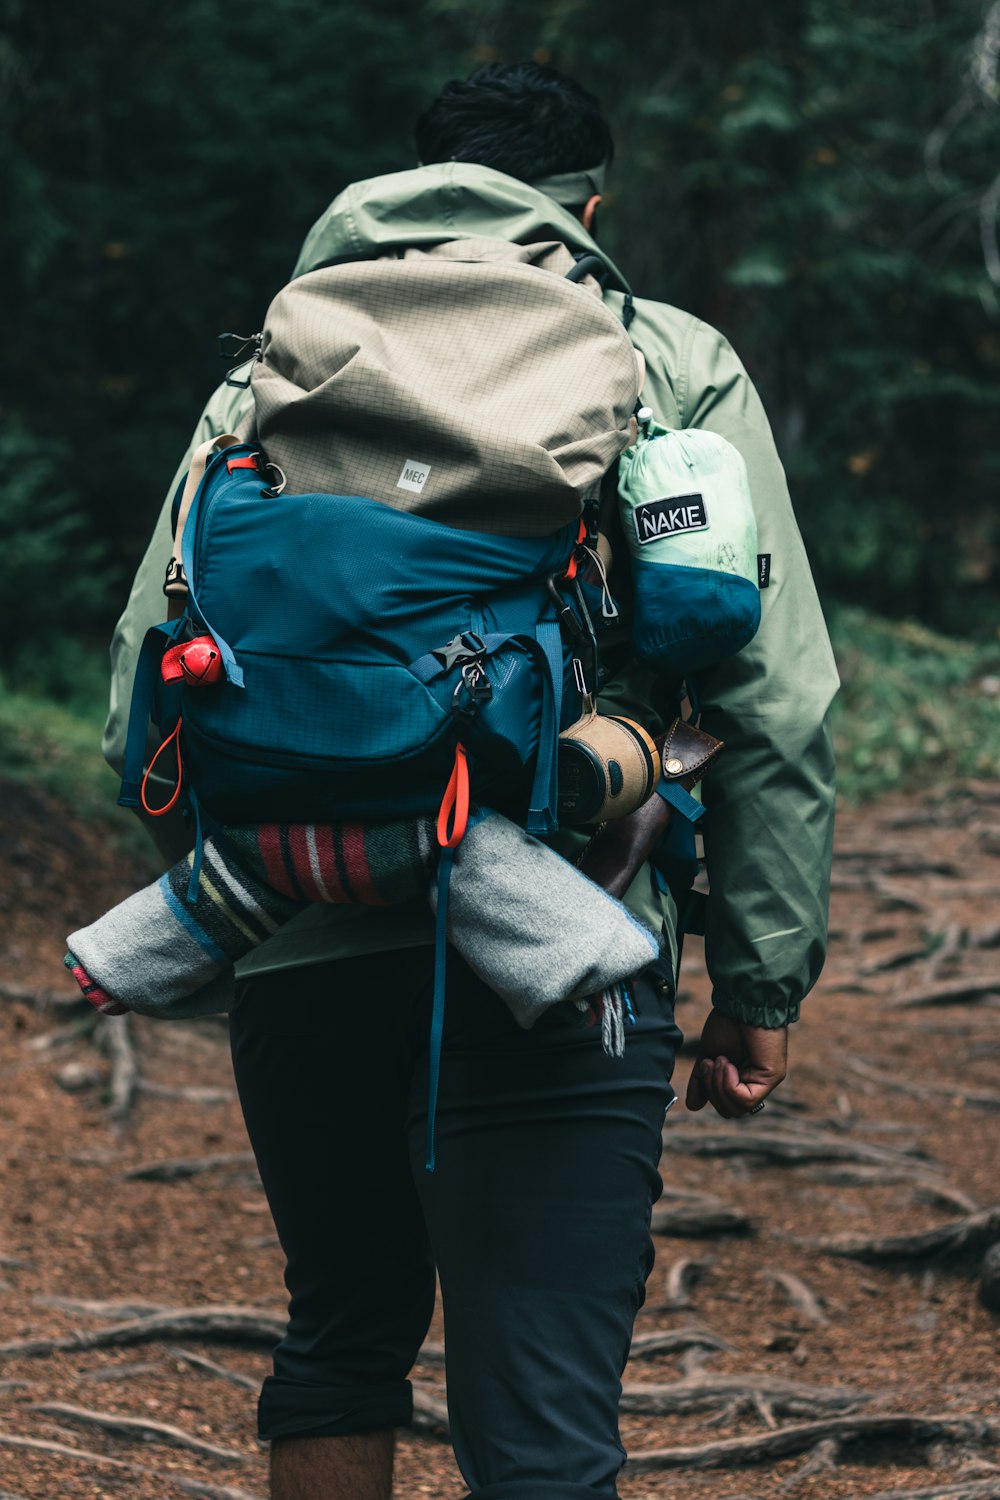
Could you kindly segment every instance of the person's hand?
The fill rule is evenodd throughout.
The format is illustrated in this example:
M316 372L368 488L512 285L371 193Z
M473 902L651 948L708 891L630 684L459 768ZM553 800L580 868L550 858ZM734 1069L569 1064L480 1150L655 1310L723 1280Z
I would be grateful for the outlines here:
M743 1117L766 1099L787 1074L787 1028L767 1029L732 1020L713 1009L705 1022L698 1052L687 1087L686 1108L696 1112L709 1103L724 1118Z

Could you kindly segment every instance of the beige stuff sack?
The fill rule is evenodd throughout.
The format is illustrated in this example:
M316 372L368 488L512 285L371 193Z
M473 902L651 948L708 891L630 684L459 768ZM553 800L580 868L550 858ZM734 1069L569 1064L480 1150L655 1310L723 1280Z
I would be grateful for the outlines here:
M365 496L457 527L512 536L546 536L576 517L633 435L638 373L632 344L619 320L603 305L595 282L565 280L575 261L560 243L520 246L490 239L465 239L421 251L324 267L294 280L279 293L270 307L252 380L256 439L285 474L289 491Z

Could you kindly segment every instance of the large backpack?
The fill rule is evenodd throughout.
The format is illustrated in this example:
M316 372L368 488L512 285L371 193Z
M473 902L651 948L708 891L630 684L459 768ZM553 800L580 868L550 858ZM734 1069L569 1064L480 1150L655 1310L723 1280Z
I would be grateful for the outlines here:
M602 478L635 435L636 361L628 335L560 245L518 247L501 241L471 240L320 269L289 284L271 305L252 369L254 422L183 485L174 504L178 539L167 581L182 611L148 635L135 685L121 802L139 802L149 713L177 751L188 785L211 815L223 822L358 820L433 813L448 784L457 795L471 759L474 796L519 818L530 832L550 832L556 825L558 733L578 718L587 681L580 642L581 612L572 588L575 549L591 525ZM211 670L188 669L191 642L207 639L217 655Z

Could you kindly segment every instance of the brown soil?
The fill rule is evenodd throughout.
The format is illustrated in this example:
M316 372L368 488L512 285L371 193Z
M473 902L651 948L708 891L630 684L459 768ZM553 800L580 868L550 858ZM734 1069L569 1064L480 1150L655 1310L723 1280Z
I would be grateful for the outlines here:
M980 1249L954 1258L874 1265L825 1253L809 1242L823 1235L913 1233L997 1203L997 1111L967 1095L995 1093L1000 1052L1000 785L976 783L939 800L895 797L840 818L830 963L793 1036L792 1076L762 1118L737 1124L671 1112L663 1169L669 1190L709 1193L750 1216L752 1234L658 1237L658 1258L637 1333L694 1326L722 1336L729 1347L705 1357L701 1373L861 1388L872 1400L858 1412L1000 1419L996 1377L997 1324L977 1295ZM0 1342L94 1330L114 1320L116 1310L61 1306L53 1298L183 1307L229 1302L280 1314L282 1263L254 1170L238 1160L190 1179L164 1183L124 1179L128 1169L148 1160L245 1152L222 1025L128 1022L144 1085L127 1120L109 1119L106 1021L90 1026L61 967L62 934L131 890L134 879L93 831L73 823L43 798L0 782L0 913L5 937L0 986ZM266 1457L253 1436L254 1392L184 1360L178 1350L191 1350L256 1381L269 1367L265 1350L179 1339L35 1357L0 1357L0 1495L77 1497L266 1494ZM827 1500L978 1480L981 1494L1000 1494L1000 1451L981 1440L926 1441L848 1441L833 1468L806 1453L751 1467L628 1475L621 1482L622 1497L683 1496L691 1500L812 1496ZM804 1420L760 1399L675 1417L623 1416L623 1437L631 1453L757 1435ZM754 1154L700 1155L718 1128L739 1144L819 1131L821 1141L890 1149L871 1180L848 1180L859 1164L813 1159L790 1165ZM55 1402L169 1424L236 1454L229 1461L77 1426L39 1406ZM455 1500L465 1492L446 1443L406 1433L400 1439L397 1494ZM679 1019L695 1035L707 1003L708 983L695 944L686 959ZM633 1359L627 1381L662 1384L682 1377L683 1358ZM822 1300L826 1322L818 1323L792 1305L775 1274L794 1273ZM702 1263L684 1307L668 1305L667 1279L681 1258ZM944 982L990 980L997 990L950 1000ZM4 1445L10 1434L64 1445L81 1457ZM947 1000L909 1009L895 1004L934 984ZM441 1370L428 1364L416 1376L440 1391ZM208 1091L200 1098L177 1098L181 1088Z

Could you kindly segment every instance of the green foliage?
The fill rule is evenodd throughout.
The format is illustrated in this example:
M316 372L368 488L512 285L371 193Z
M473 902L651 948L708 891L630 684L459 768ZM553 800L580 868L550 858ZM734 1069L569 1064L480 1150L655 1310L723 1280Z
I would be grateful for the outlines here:
M651 6L625 24L615 10L578 0L376 0L276 0L267 7L220 0L63 7L56 27L45 8L11 0L0 23L0 182L6 227L0 251L7 344L18 352L0 380L0 417L46 458L6 464L0 522L5 540L45 497L23 566L34 579L44 632L58 637L78 597L67 560L77 541L93 539L127 576L145 544L151 521L205 397L220 377L214 335L225 328L251 333L291 267L307 227L348 181L412 165L411 121L441 84L479 62L532 56L572 71L606 103L619 148L601 218L602 236L639 294L671 300L721 328L740 351L766 400L820 582L827 592L955 631L993 629L1000 578L1000 514L997 510L1000 305L995 149L1000 90L1000 11L988 0L777 0L774 5ZM120 582L90 592L90 617L106 631L123 601Z
M0 767L5 778L50 794L75 817L103 824L123 855L151 873L158 867L152 844L133 814L116 806L117 779L100 755L100 740L107 700L106 681L102 692L87 699L80 697L69 704L52 700L36 692L18 692L0 677ZM95 683L101 670L97 656L80 649L81 672Z
M831 612L831 633L843 685L834 710L839 789L848 800L861 800L896 787L942 791L959 777L1000 778L1000 642L978 646L941 636L914 622L889 622L856 607L840 607Z
M5 478L0 490L0 663L21 679L36 683L50 641L56 637L68 638L71 657L74 635L96 595L121 586L121 577L111 576L105 564L107 546L89 536L87 518L80 510L73 492L74 464L66 445L43 442L16 419L0 430L0 472ZM65 661L68 673L67 688L72 685L72 667ZM43 686L58 686L48 674Z

